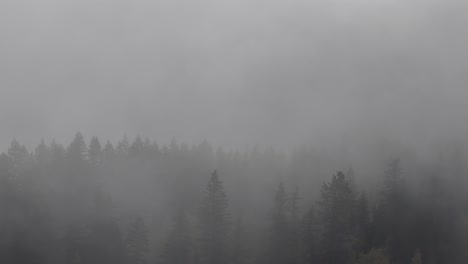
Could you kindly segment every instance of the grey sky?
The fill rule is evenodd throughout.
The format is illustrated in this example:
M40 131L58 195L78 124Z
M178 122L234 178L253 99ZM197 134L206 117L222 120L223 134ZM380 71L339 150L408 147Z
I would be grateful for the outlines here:
M27 144L35 144L42 138L68 142L76 131L81 131L88 138L92 135L115 140L126 134L132 137L139 133L165 143L174 137L181 141L196 142L206 138L216 144L240 147L250 144L270 144L284 146L303 143L322 144L330 142L363 142L384 136L417 145L447 138L458 138L468 135L467 40L467 5L461 1L383 0L291 0L202 0L198 1L182 0L145 1L141 0L0 0L0 118L2 137L0 145L5 148L13 137Z

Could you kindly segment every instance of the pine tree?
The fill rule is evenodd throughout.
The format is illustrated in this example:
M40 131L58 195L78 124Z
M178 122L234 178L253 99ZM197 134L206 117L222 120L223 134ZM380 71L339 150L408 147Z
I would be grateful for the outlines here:
M143 142L140 136L137 136L132 144L129 148L129 155L134 158L139 156L143 154L144 150L144 147Z
M147 263L147 259L149 250L148 231L147 227L145 225L144 221L138 216L132 224L131 224L130 228L126 237L126 245L127 259L129 263L136 264L143 264Z
M101 154L102 150L100 142L98 138L96 137L92 137L89 145L88 152L88 159L90 163L92 166L96 166L100 163L101 159Z
M338 172L332 179L331 183L324 183L321 190L321 198L318 203L320 220L323 229L323 233L321 239L321 258L324 263L333 264L349 263L351 256L352 229L353 221L353 214L355 203L354 197L351 189L342 172Z
M71 162L75 164L82 165L85 163L86 159L87 147L83 137L81 133L79 131L75 136L73 140L70 144L67 149L67 154L68 158Z
M41 165L45 165L51 159L50 155L50 151L49 147L45 144L44 140L42 139L39 145L36 147L35 152L35 161Z
M185 211L181 209L174 217L173 226L168 238L165 244L164 249L162 256L162 263L167 264L187 264L191 262L191 240L190 236L189 223Z
M115 150L113 146L109 140L108 140L104 147L102 153L103 151L103 157L105 161L109 161L114 159L115 155Z
M402 172L400 165L400 161L397 159L390 162L388 165L384 175L384 188L382 194L382 201L378 209L379 214L376 220L375 228L381 232L382 237L381 246L387 246L389 255L392 261L399 262L410 262L414 249L408 246L410 235L408 232L408 225L410 225L410 220L404 217L409 216L409 209L405 190L403 185Z
M223 264L226 262L227 250L227 238L229 226L228 219L228 203L226 194L225 194L223 185L218 176L217 171L213 171L206 190L205 197L202 203L200 214L200 224L201 246L200 251L203 263L210 264Z
M10 156L13 168L13 174L17 176L22 175L24 172L27 161L29 154L25 146L20 144L15 138L11 143L10 147L8 150L8 155Z

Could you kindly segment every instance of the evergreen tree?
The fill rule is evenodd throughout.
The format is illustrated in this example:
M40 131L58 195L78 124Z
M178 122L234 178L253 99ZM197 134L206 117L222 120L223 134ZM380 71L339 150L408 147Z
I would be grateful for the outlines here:
M109 161L114 159L115 155L115 150L113 146L110 142L109 140L108 140L103 149L103 154L104 160Z
M130 157L134 157L133 158L141 156L144 152L144 145L142 140L140 136L137 136L132 144L129 148L129 153Z
M382 195L382 200L377 212L376 223L374 228L380 232L380 246L387 246L389 255L392 261L399 262L410 262L413 252L413 248L409 245L414 237L412 237L410 232L412 228L409 228L413 222L409 220L409 206L403 184L401 168L399 160L393 160L388 165L384 175L384 187Z
M73 140L70 144L67 149L67 156L70 161L71 162L80 166L84 166L83 165L86 161L87 146L81 133L79 131L75 136Z
M42 139L39 145L36 147L35 152L35 159L40 165L44 165L51 159L50 155L50 151L49 147L45 144L44 140Z
M8 155L10 156L13 168L13 174L17 176L24 174L29 154L25 146L20 144L19 142L14 139L11 143L10 147L8 150Z
M147 263L149 250L148 231L147 227L145 225L143 220L138 216L131 225L126 238L127 259L129 263L136 264L143 264Z
M88 150L88 159L90 163L92 166L96 166L100 163L101 159L101 154L102 150L100 142L98 138L93 136L91 139Z
M353 214L355 203L354 197L351 189L342 172L339 172L333 176L332 181L328 183L323 183L321 191L321 198L318 203L320 220L323 230L321 241L321 258L323 263L332 264L344 264L349 262L352 257L352 236Z
M200 251L203 263L210 264L222 264L226 263L227 249L227 238L229 226L228 219L228 203L226 194L225 194L223 185L219 178L216 169L212 174L207 187L204 199L202 203L200 214L200 229L201 246Z

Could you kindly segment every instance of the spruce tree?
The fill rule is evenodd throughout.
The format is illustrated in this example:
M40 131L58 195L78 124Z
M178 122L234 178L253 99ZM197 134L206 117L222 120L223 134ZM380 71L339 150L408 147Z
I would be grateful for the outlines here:
M343 173L338 172L329 183L324 183L321 190L321 198L318 203L320 221L323 230L321 240L321 258L323 263L332 264L344 264L349 262L352 256L352 231L354 210L355 202L353 193Z
M223 185L219 178L217 171L215 170L212 174L207 186L204 199L200 211L200 247L202 262L208 264L224 264L227 260L227 238L229 226L228 219L228 203L226 194L225 194Z
M93 166L97 166L101 160L101 154L102 150L100 142L98 138L96 137L92 137L92 138L89 145L88 152L88 159L91 165Z

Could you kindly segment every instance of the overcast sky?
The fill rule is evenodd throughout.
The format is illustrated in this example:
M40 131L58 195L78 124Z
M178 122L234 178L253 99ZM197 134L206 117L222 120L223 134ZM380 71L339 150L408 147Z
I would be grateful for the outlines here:
M14 137L27 145L35 145L41 138L68 143L76 131L80 131L88 138L95 134L102 139L117 140L125 134L132 138L139 133L164 143L172 138L191 143L207 139L216 144L234 147L257 144L284 146L367 141L385 137L402 142L420 145L443 139L457 139L468 136L468 6L461 1L448 0L156 0L0 0L0 146L4 149Z

